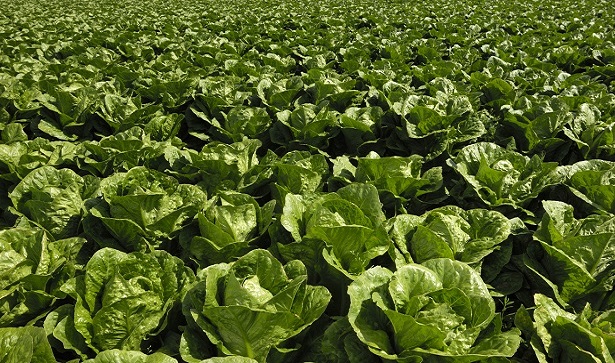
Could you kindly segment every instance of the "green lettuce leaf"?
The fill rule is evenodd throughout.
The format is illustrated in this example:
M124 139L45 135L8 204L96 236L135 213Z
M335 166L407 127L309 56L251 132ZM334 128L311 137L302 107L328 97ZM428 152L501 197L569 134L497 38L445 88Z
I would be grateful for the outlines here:
M267 78L261 80L256 88L258 95L263 102L264 103L277 112L290 108L292 102L302 89L304 85L300 77L295 76L288 78L283 78L275 81ZM273 54L270 56L278 56ZM269 57L265 59L270 59Z
M25 141L17 141L4 144L0 142L0 174L2 178L17 183L23 179L30 172L43 166L53 166L57 168L74 166L78 154L79 144L62 141L52 141L41 138Z
M511 357L520 345L519 331L515 329L504 332L499 331L495 314L495 304L479 274L465 263L445 258L437 258L426 261L421 265L412 263L399 268L394 273L383 267L375 267L368 270L351 284L348 291L351 301L348 318L359 339L374 353L385 359L414 362L431 361L471 362L496 357Z
M198 222L200 234L192 238L186 247L197 262L202 266L223 262L230 262L237 257L242 256L250 250L256 248L257 242L271 224L275 201L269 201L261 208L254 198L248 195L234 192L222 192L210 200L211 206L198 214Z
M229 144L219 143L215 142L207 144L194 159L191 166L197 168L202 180L201 184L205 186L209 194L214 194L219 190L235 190L240 186L248 184L245 180L249 171L259 164L259 160L256 154L257 150L263 143L258 140L246 139L242 141Z
M325 184L325 181L329 174L329 166L326 159L323 155L317 154L313 155L307 151L292 151L287 153L272 165L272 170L275 176L274 182L270 184L272 195L280 205L284 206L285 197L288 193L299 194L303 194L317 192L321 192Z
M272 142L285 146L291 149L305 149L306 146L325 150L329 145L330 139L334 138L339 132L338 112L329 109L320 105L305 103L300 105L293 110L284 110L277 113L276 116L277 121L273 123L270 132Z
M524 261L527 272L541 292L554 298L563 306L573 305L582 306L587 302L592 303L597 309L603 302L615 285L613 271L615 267L615 218L611 215L592 215L583 219L575 219L573 207L563 202L551 201L543 201L544 215L534 235L535 242L529 246Z
M346 317L335 321L327 328L323 334L322 340L318 352L314 352L315 356L314 361L319 361L331 363L377 363L382 362L382 359L370 351L367 346L360 341Z
M464 262L478 267L486 256L498 249L500 244L506 240L511 232L511 221L499 212L480 209L465 210L455 206L447 206L434 209L419 217L405 214L399 215L387 221L392 239L400 258L398 264L402 265L409 262L421 263L432 258L449 258Z
M581 161L574 164L561 167L561 173L565 178L565 182L572 192L575 195L595 208L611 213L615 213L615 183L613 182L615 174L615 163L611 161L599 160L591 160Z
M223 355L238 355L255 359L260 362L265 362L270 350L295 336L320 317L329 302L330 294L323 286L308 286L305 266L300 261L292 261L284 266L268 252L264 250L253 250L231 264L221 264L213 265L199 272L198 276L199 282L190 290L183 303L183 311L190 324L198 325ZM190 334L188 329L185 334Z
M612 160L615 153L615 149L613 145L615 141L615 124L612 119L605 115L599 106L592 103L584 103L579 106L573 119L564 127L564 132L566 136L576 143L578 148L585 159L601 159Z
M197 186L179 183L175 178L144 167L136 167L125 173L116 173L101 181L102 200L97 200L92 203L89 210L90 215L86 222L86 233L100 245L106 247L121 248L130 251L136 251L154 247L178 234L184 225L189 222L204 205L206 198L206 193Z
M84 357L110 349L133 350L140 350L142 342L166 327L168 312L179 303L194 279L194 274L177 258L163 251L154 251L150 253L133 252L128 254L109 248L103 248L95 253L86 265L85 274L78 276L67 283L63 288L75 301L74 306L66 305L57 310L56 314L48 316L45 322L46 330L63 343L64 348L73 350Z
M570 143L558 136L567 124L573 119L573 115L570 111L568 106L558 98L548 98L543 95L527 95L522 97L513 105L504 109L503 124L510 128L517 144L518 149L532 154L545 153L553 160L559 160L563 155L559 148L567 151Z
M253 359L247 357L237 356L226 356L224 357L214 357L199 361L199 363L256 363L257 361Z
M85 239L77 237L50 242L43 230L36 228L16 227L0 232L0 327L11 326L20 326L33 323L44 317L46 313L55 307L56 301L67 296L59 289L63 284L82 268L81 260L78 256L86 243Z
M81 169L86 170L95 175L108 176L115 172L123 171L127 171L136 166L154 164L153 160L157 161L168 149L169 143L153 141L152 136L140 127L134 127L129 129L103 138L99 141L88 141L79 145L77 163Z
M78 236L84 208L84 200L87 196L86 180L70 169L59 169L49 166L43 166L29 173L15 188L9 195L17 212L27 217L46 230L55 238L59 239Z
M44 329L39 327L27 326L29 327L9 328L0 328L0 361L10 363L26 362L39 363L52 363L56 361L46 335Z
M562 180L561 176L558 172L558 165L554 162L544 162L536 155L531 158L510 150L505 149L493 143L480 142L467 146L461 150L457 156L449 160L449 164L463 177L468 187L482 202L491 207L507 205L517 208L524 208L546 187L557 184Z
M162 353L156 353L148 355L139 351L126 351L115 349L107 350L97 354L95 358L83 361L83 363L177 363L177 360Z
M329 180L329 185L333 186L337 184L346 185L352 182L373 184L377 189L385 208L397 212L404 212L411 209L421 208L441 200L442 196L436 192L441 189L443 183L442 168L436 167L423 171L424 158L418 155L414 155L407 157L381 157L373 151L365 157L356 158L356 168L346 156L334 160L333 176Z
M280 220L271 225L270 234L283 258L287 260L300 259L311 269L316 268L323 274L332 269L347 283L366 269L373 259L386 253L392 243L384 226L385 217L377 190L372 184L353 183L336 191L335 193L298 195L294 194L287 194Z
M516 324L522 327L524 334L535 352L539 362L544 363L553 361L598 362L614 362L615 339L613 337L613 328L615 321L615 315L612 309L602 312L592 310L589 306L585 306L577 315L562 309L553 299L541 294L536 294L534 298L535 308L532 314L523 307L517 312L515 319Z
M380 137L383 133L383 128L382 121L385 114L381 107L376 106L372 107L348 107L340 117L341 131L348 154L364 155L371 151L382 150L386 141Z

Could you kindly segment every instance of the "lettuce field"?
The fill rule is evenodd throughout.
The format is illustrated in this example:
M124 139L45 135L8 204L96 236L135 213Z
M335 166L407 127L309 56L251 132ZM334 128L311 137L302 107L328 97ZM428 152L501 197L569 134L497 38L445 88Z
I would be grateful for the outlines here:
M608 0L437 0L433 1L287 0L0 0L0 362L177 363L269 363L320 362L324 363L615 362L615 6Z

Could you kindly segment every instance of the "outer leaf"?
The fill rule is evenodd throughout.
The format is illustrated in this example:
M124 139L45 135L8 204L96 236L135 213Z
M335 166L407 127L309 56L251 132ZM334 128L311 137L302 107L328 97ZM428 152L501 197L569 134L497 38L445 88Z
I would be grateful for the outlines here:
M465 180L479 198L486 204L490 206L510 205L514 207L524 207L545 188L558 183L561 178L557 172L557 163L544 163L536 156L530 158L491 143L477 143L463 148L455 158L451 159L449 163Z
M573 165L562 167L562 173L566 178L566 183L574 194L591 205L597 208L611 213L615 212L615 185L613 185L613 178L615 166L615 162L610 162L602 160L588 160L586 161L581 161Z
M543 206L546 212L533 238L540 243L541 254L536 246L528 250L527 264L537 277L546 280L556 288L557 297L562 304L575 304L579 305L587 301L593 302L596 297L591 294L597 294L602 297L613 288L615 281L612 276L613 266L615 258L615 220L612 216L600 215L592 215L587 218L578 220L573 215L573 207L562 202L544 201Z
M48 331L55 323L54 334L58 330L58 337L67 348L75 349L80 353L84 353L82 348L72 343L81 339L74 336L73 329L79 333L89 348L96 352L109 349L140 350L141 342L166 324L166 316L171 308L180 300L194 277L192 271L183 266L181 261L165 252L157 251L148 254L140 253L126 254L116 250L105 248L96 252L88 262L84 276L80 276L74 280L70 293L76 298L73 316L48 322ZM66 328L60 328L63 323Z
M0 359L2 362L13 363L22 362L45 363L55 362L54 356L43 328L29 326L31 327L9 328L0 328Z
M264 363L271 348L296 335L317 319L323 312L330 298L328 291L323 287L313 287L307 285L305 268L298 260L283 267L270 253L263 250L253 250L230 265L220 264L211 266L203 271L201 276L203 280L191 290L184 304L184 312L188 318L202 328L208 336L224 354L234 354L252 358Z
M444 258L426 260L423 265L409 264L402 266L394 273L380 267L369 269L349 286L351 304L348 316L350 323L361 341L369 346L371 351L384 358L405 361L436 361L441 357L448 357L453 361L472 362L488 357L513 355L520 343L519 332L514 330L502 334L497 323L490 327L495 315L495 304L479 274L464 263Z
M84 203L82 198L85 184L84 179L69 169L56 169L50 166L45 166L33 171L24 178L10 194L11 199L15 208L51 233L57 239L77 236Z
M480 209L464 210L453 205L434 209L419 217L407 215L398 215L387 222L391 229L389 233L392 237L397 248L405 257L408 262L415 261L419 263L434 258L445 257L465 262L473 265L478 264L488 255L498 248L500 244L506 240L511 232L511 222L499 212Z
M100 353L93 359L84 360L84 363L177 363L177 360L161 353L156 353L148 355L139 351L128 351L115 349L113 350L107 350Z

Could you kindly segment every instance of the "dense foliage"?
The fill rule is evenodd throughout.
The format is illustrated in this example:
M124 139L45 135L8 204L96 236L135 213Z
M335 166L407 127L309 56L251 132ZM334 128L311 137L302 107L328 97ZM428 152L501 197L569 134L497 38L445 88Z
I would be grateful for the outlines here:
M0 362L231 362L613 362L615 358L615 7L607 0L449 1L127 0L0 1Z

